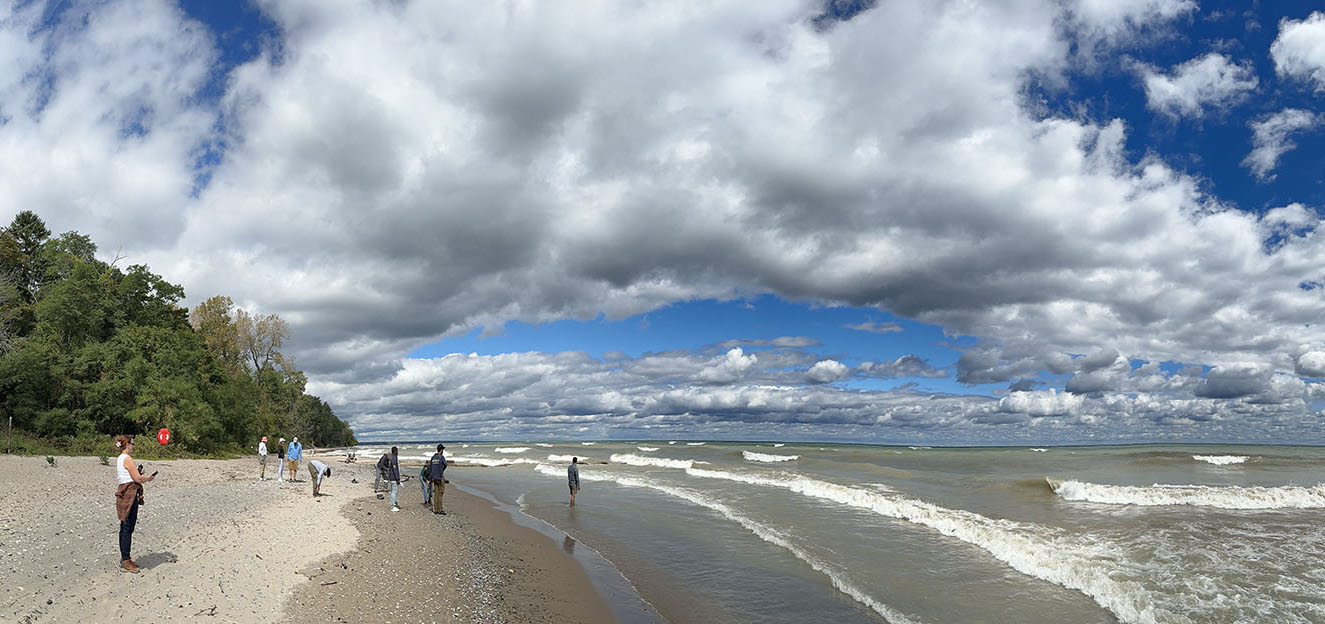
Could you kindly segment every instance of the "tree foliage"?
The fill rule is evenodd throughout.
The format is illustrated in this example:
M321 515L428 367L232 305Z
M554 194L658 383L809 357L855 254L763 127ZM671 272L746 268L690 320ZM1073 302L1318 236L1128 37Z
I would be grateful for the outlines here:
M212 297L190 312L179 306L185 291L140 264L123 269L97 259L95 244L86 236L71 231L53 239L38 215L24 211L0 232L0 418L12 416L16 429L43 437L142 434L169 426L176 441L187 450L208 453L252 445L261 436L299 436L317 446L340 446L356 444L352 431L322 400L305 393L306 379L279 350L289 334L288 325L276 315L252 315L234 307L230 297Z

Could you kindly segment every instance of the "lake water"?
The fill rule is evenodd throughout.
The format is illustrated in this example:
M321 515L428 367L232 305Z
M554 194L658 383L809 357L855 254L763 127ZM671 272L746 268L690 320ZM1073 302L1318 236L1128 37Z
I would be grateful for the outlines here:
M663 441L630 442L448 443L449 478L544 521L605 558L670 622L1046 622L1325 622L1325 536L1320 513L1325 510L1324 447L1172 445L1069 447L940 448L824 444ZM567 506L566 468L572 456L580 457L582 490L573 509ZM405 442L402 456L423 459L432 447ZM382 454L381 444L359 448L365 459Z

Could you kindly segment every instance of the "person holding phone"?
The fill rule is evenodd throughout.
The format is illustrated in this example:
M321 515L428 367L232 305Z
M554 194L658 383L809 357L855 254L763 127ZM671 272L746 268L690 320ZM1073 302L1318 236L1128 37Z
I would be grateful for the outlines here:
M121 569L131 573L139 573L141 569L132 561L130 553L133 533L136 526L139 507L143 502L143 484L154 480L157 472L144 476L132 457L134 445L132 436L120 435L115 440L115 445L121 452L116 461L117 487L115 494L117 515L120 522L119 537L119 544L121 559Z

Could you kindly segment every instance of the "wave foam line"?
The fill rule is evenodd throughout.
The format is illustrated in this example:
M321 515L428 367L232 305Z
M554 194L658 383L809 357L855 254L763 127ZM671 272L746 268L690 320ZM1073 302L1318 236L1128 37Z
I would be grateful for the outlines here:
M614 454L610 456L609 461L613 463L620 463L637 466L648 466L681 469L687 469L692 467L696 463L692 460L679 460L660 458L639 456L631 454Z
M544 443L536 443L536 446L547 448L553 447L553 445L552 444Z
M706 444L706 442L687 442L686 445L689 446L702 446Z
M574 459L581 456L563 455L549 454L546 460L552 462L567 463L571 462L573 458Z
M1002 519L991 519L972 512L951 509L887 493L869 491L801 476L770 477L691 467L685 471L688 475L786 489L800 494L870 511L883 516L919 524L982 549L1019 572L1081 592L1125 622L1148 624L1159 622L1191 622L1183 615L1156 608L1157 597L1136 582L1116 580L1109 573L1126 564L1118 560L1111 547L1077 538L1069 538L1048 527Z
M532 447L498 447L494 449L495 452L505 454L516 454L523 453L529 450Z
M712 500L693 490L662 485L637 478L587 471L581 475L585 480L614 482L620 485L655 490L717 512L724 517L740 525L761 539L784 549L813 569L827 577L834 588L872 609L891 624L916 624L914 620L874 598L853 583L841 572L795 545L792 539L772 527L751 519L722 503ZM561 470L556 467L539 464L535 470L542 474L561 477Z
M448 456L447 461L453 463L475 465L490 467L503 466L517 464L537 464L538 460L523 458L492 458L480 457ZM428 457L421 457L421 459L426 461Z
M657 447L652 447L638 446L637 449L642 452L655 452L660 449Z
M798 460L800 455L785 455L765 454L748 451L742 451L743 458L748 461L769 463L776 462L782 462Z
M1056 494L1066 500L1111 504L1147 506L1161 506L1184 505L1244 510L1325 508L1325 484L1318 484L1312 487L1290 486L1269 487L1255 486L1222 486L1154 484L1150 486L1129 486L1098 484L1073 480L1046 479Z
M1193 455L1192 459L1216 465L1220 465L1241 464L1246 462L1250 458L1247 456L1224 455L1220 456L1208 455Z

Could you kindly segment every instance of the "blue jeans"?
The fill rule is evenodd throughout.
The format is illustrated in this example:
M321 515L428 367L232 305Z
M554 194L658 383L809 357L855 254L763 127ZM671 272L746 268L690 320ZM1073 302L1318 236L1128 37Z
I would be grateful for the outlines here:
M390 484L391 489L390 494L390 502L392 507L398 507L397 500L398 497L399 481L391 481Z
M432 489L431 482L425 479L420 479L420 484L423 497L423 502L427 503L431 501L432 493Z

